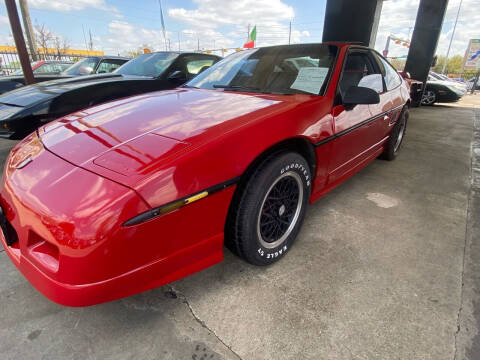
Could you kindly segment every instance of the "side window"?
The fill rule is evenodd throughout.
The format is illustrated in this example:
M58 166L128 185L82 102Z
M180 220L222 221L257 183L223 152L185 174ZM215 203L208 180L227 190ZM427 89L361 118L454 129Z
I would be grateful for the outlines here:
M399 75L397 71L383 58L379 57L385 71L384 77L386 86L388 91L392 90L399 86L401 84L401 80Z
M107 60L102 60L98 67L96 71L96 73L108 73L112 72L122 65L123 63L114 59L105 59Z
M196 75L202 71L213 65L214 61L213 59L198 59L192 58L190 59L186 59L186 66L188 74L192 75Z
M353 86L359 86L371 88L379 93L383 93L383 83L381 75L375 66L374 66L370 56L365 52L351 52L347 57L341 79L339 83L339 87L342 97L348 89Z

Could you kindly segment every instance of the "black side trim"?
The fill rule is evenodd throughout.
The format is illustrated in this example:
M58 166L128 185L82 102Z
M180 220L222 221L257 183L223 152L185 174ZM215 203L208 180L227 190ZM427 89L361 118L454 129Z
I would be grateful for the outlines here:
M331 136L320 141L313 145L317 147L329 142L348 133L353 131L378 119L379 118L384 116L399 109L404 107L404 105L402 105L382 113L370 118L363 121L351 127Z
M151 219L168 213L188 204L189 204L188 198L189 199L201 194L206 193L205 197L221 191L239 182L240 178L241 177L237 177L215 185L206 189L190 195L170 202L142 213L127 221L123 223L123 226L130 226L137 225Z

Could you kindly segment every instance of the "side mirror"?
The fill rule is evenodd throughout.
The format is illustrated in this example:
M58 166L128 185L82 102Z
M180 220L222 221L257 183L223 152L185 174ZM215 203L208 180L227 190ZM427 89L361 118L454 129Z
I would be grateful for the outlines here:
M95 70L91 67L81 66L78 71L80 74L85 75L90 74Z
M360 104L376 104L380 103L380 99L379 95L376 91L366 87L351 86L346 92L342 99L344 105L348 105L352 106Z
M179 70L173 72L168 76L167 80L177 84L182 84L186 82L187 81L187 77L185 73L183 71Z

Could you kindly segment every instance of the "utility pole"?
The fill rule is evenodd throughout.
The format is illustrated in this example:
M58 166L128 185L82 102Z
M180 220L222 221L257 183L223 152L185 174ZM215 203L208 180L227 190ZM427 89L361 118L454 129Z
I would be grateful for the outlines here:
M85 44L85 48L88 52L88 46L85 34L84 26L82 23L82 30Z
M391 38L390 34L387 38L386 45L385 44L385 49L383 51L383 55L386 59L387 58L389 51L389 47L391 39Z
M180 51L180 31L178 31L177 35L178 33L178 51Z
M37 51L36 47L35 36L32 25L31 21L28 7L27 0L19 0L20 7L22 15L22 18L26 36L27 37L28 45L30 51L30 55L33 61L37 61Z
M20 22L15 0L5 0L5 4L6 6L11 28L22 69L25 81L27 85L35 83L35 81L28 54Z
M248 24L247 37L247 43L249 41L250 33L250 24Z
M290 20L289 25L289 34L288 43L290 46L291 40L291 29L292 23Z
M197 36L197 50L200 51L199 40L198 34Z
M91 31L89 28L89 50L92 51L93 49L93 44Z
M460 0L459 8L458 9L456 18L452 34L449 44L445 60L442 71L442 74L445 74L445 72L449 55L451 47L455 33L459 16L463 0Z

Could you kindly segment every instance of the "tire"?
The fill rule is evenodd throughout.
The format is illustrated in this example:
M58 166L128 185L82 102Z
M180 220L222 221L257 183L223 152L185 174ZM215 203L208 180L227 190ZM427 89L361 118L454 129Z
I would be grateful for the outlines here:
M300 154L292 152L285 152L272 155L263 161L252 173L246 182L238 188L238 192L232 204L225 231L226 239L225 244L230 250L250 263L261 266L271 264L282 258L291 247L297 236L303 222L310 197L311 185L311 175L308 163Z
M422 97L421 103L422 105L431 106L436 102L436 93L432 90L426 90Z
M392 129L388 140L386 144L384 152L380 156L380 158L390 161L394 160L398 155L405 135L409 114L408 109L405 107L399 116L399 118L395 124Z

